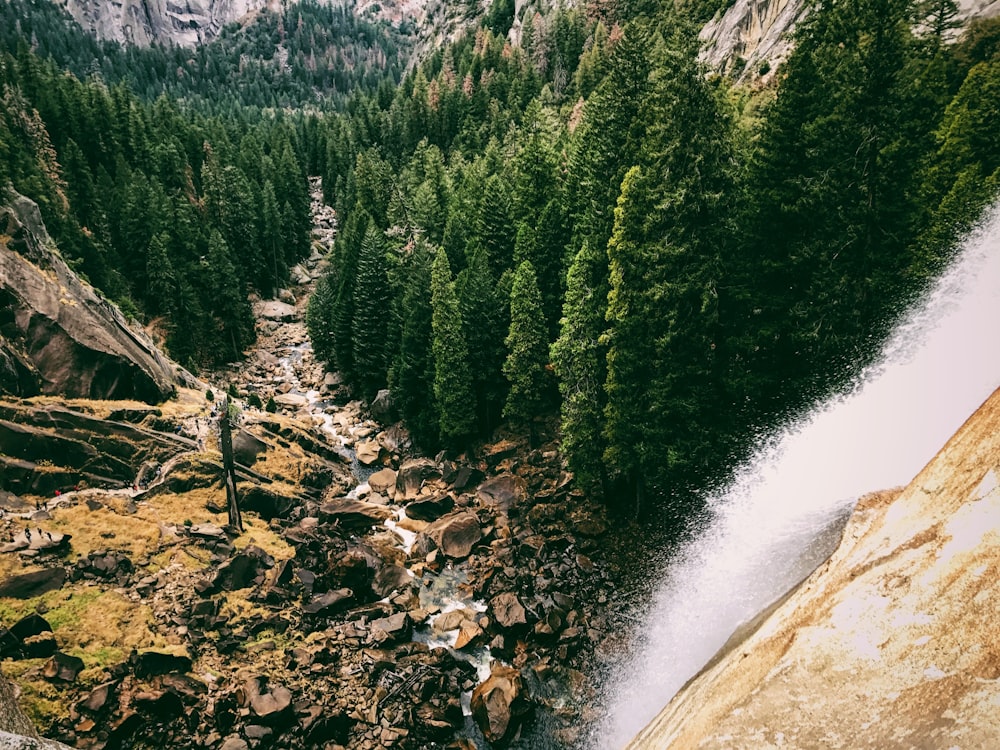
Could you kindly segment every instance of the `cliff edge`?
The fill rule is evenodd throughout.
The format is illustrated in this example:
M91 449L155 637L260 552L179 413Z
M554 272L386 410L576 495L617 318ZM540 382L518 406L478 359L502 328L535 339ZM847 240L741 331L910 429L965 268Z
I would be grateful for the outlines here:
M102 297L71 270L54 247L42 221L37 204L11 191L11 199L0 207L0 392L25 397L39 394L102 399L136 399L152 403L165 400L180 382L192 382L190 375L167 360L143 331L132 328L117 307Z
M742 639L734 638L716 658L684 687L627 748L697 748L848 747L993 747L1000 729L1000 622L995 615L1000 609L1000 394L997 390L903 491L870 494L858 504L836 553Z

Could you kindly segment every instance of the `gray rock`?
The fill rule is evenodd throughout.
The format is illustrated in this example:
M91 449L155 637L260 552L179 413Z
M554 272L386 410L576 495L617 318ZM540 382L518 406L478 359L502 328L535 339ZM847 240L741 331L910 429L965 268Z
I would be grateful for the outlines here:
M7 205L0 207L0 234L11 238L0 247L0 296L5 297L10 323L0 341L0 371L15 372L17 382L0 382L0 388L17 386L16 395L57 394L73 397L107 399L136 399L152 403L167 399L179 382L194 383L194 378L168 361L142 330L131 328L121 311L78 277L55 250L36 203L16 193Z
M361 501L343 499L324 504L319 510L320 519L328 523L336 522L343 528L351 530L363 530L382 523L394 514L387 507Z
M295 307L288 303L276 300L268 300L259 302L254 305L254 311L255 317L278 322L295 322L298 318L298 312Z
M64 584L66 577L66 571L62 568L49 568L25 574L9 577L0 582L0 598L7 598L28 599L59 588Z

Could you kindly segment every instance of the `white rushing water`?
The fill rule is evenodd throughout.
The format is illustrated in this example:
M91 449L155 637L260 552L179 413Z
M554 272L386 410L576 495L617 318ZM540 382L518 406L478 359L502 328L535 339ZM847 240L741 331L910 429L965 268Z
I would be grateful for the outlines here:
M982 229L967 240L957 260L891 337L878 364L862 375L858 388L819 406L802 421L783 430L757 452L725 491L710 499L707 519L691 540L672 554L647 616L637 632L633 655L610 677L601 721L593 732L590 747L619 748L626 744L725 643L733 632L793 586L829 554L837 540L837 518L843 519L861 493L907 484L1000 383L1000 341L992 327L1000 320L1000 210L994 210Z

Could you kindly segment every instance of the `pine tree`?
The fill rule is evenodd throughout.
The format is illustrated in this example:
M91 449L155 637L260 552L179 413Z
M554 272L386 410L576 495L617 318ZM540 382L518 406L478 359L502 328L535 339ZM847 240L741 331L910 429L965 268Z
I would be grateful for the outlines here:
M912 127L913 53L911 0L846 0L842 2L819 2L796 31L796 47L786 63L779 95L767 111L752 170L751 187L756 213L748 223L753 245L741 256L753 264L738 269L747 300L741 316L754 313L758 332L745 351L765 412L793 408L840 382L876 350L870 342L881 335L899 300L914 220L918 155L907 145L905 133Z
M251 342L253 334L253 318L243 283L241 282L231 255L230 249L219 231L213 230L209 240L206 269L210 279L211 308L217 320L219 343L227 349L220 348L216 351L222 352L228 350L228 358L239 359L243 349Z
M388 347L387 342L387 311L390 298L386 273L386 247L384 234L370 222L360 247L354 291L354 306L352 328L354 368L362 396L370 400L385 383L386 377Z
M501 371L505 356L504 339L509 323L505 302L490 271L485 250L474 250L467 267L456 278L455 287L463 323L464 336L470 359L476 366L471 375L478 429L481 434L488 434L496 425L499 420L506 393L506 384Z
M508 352L502 371L510 386L503 413L504 417L534 426L534 419L540 414L545 403L549 381L547 374L548 352L547 332L542 311L542 302L533 267L529 261L523 261L518 267L513 277L510 301L510 326L505 342Z
M606 348L601 342L606 326L608 290L608 262L606 253L585 243L569 268L560 335L551 348L551 358L562 398L561 411L561 449L578 485L591 491L599 491L604 479L603 455L605 442L603 435L605 398L604 385L607 371Z
M447 444L458 444L472 435L475 429L475 400L472 388L469 354L463 331L462 319L446 255L440 247L436 252L431 271L431 290L434 374L434 395L438 411L438 423L441 440Z
M416 444L430 449L439 439L438 418L433 389L434 375L434 362L432 354L432 313L430 287L431 256L425 248L419 246L413 253L405 270L405 279L401 306L402 327L400 344L390 378L390 388Z
M150 308L152 312L166 315L172 318L176 312L178 289L176 275L168 252L169 242L169 237L164 231L153 236L147 252L147 273L149 292Z

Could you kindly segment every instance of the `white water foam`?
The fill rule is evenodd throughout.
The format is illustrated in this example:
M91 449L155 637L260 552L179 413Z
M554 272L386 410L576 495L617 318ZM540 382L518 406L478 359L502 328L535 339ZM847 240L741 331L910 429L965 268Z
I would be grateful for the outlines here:
M626 744L724 644L735 630L787 591L828 555L837 537L830 532L862 493L907 484L1000 383L1000 339L993 328L1000 319L1000 210L994 210L979 232L970 237L956 261L893 334L879 362L862 376L859 387L816 408L809 416L778 434L739 472L729 488L710 499L707 520L691 541L673 553L630 656L611 677L604 703L604 718L593 731L588 747L619 748Z

